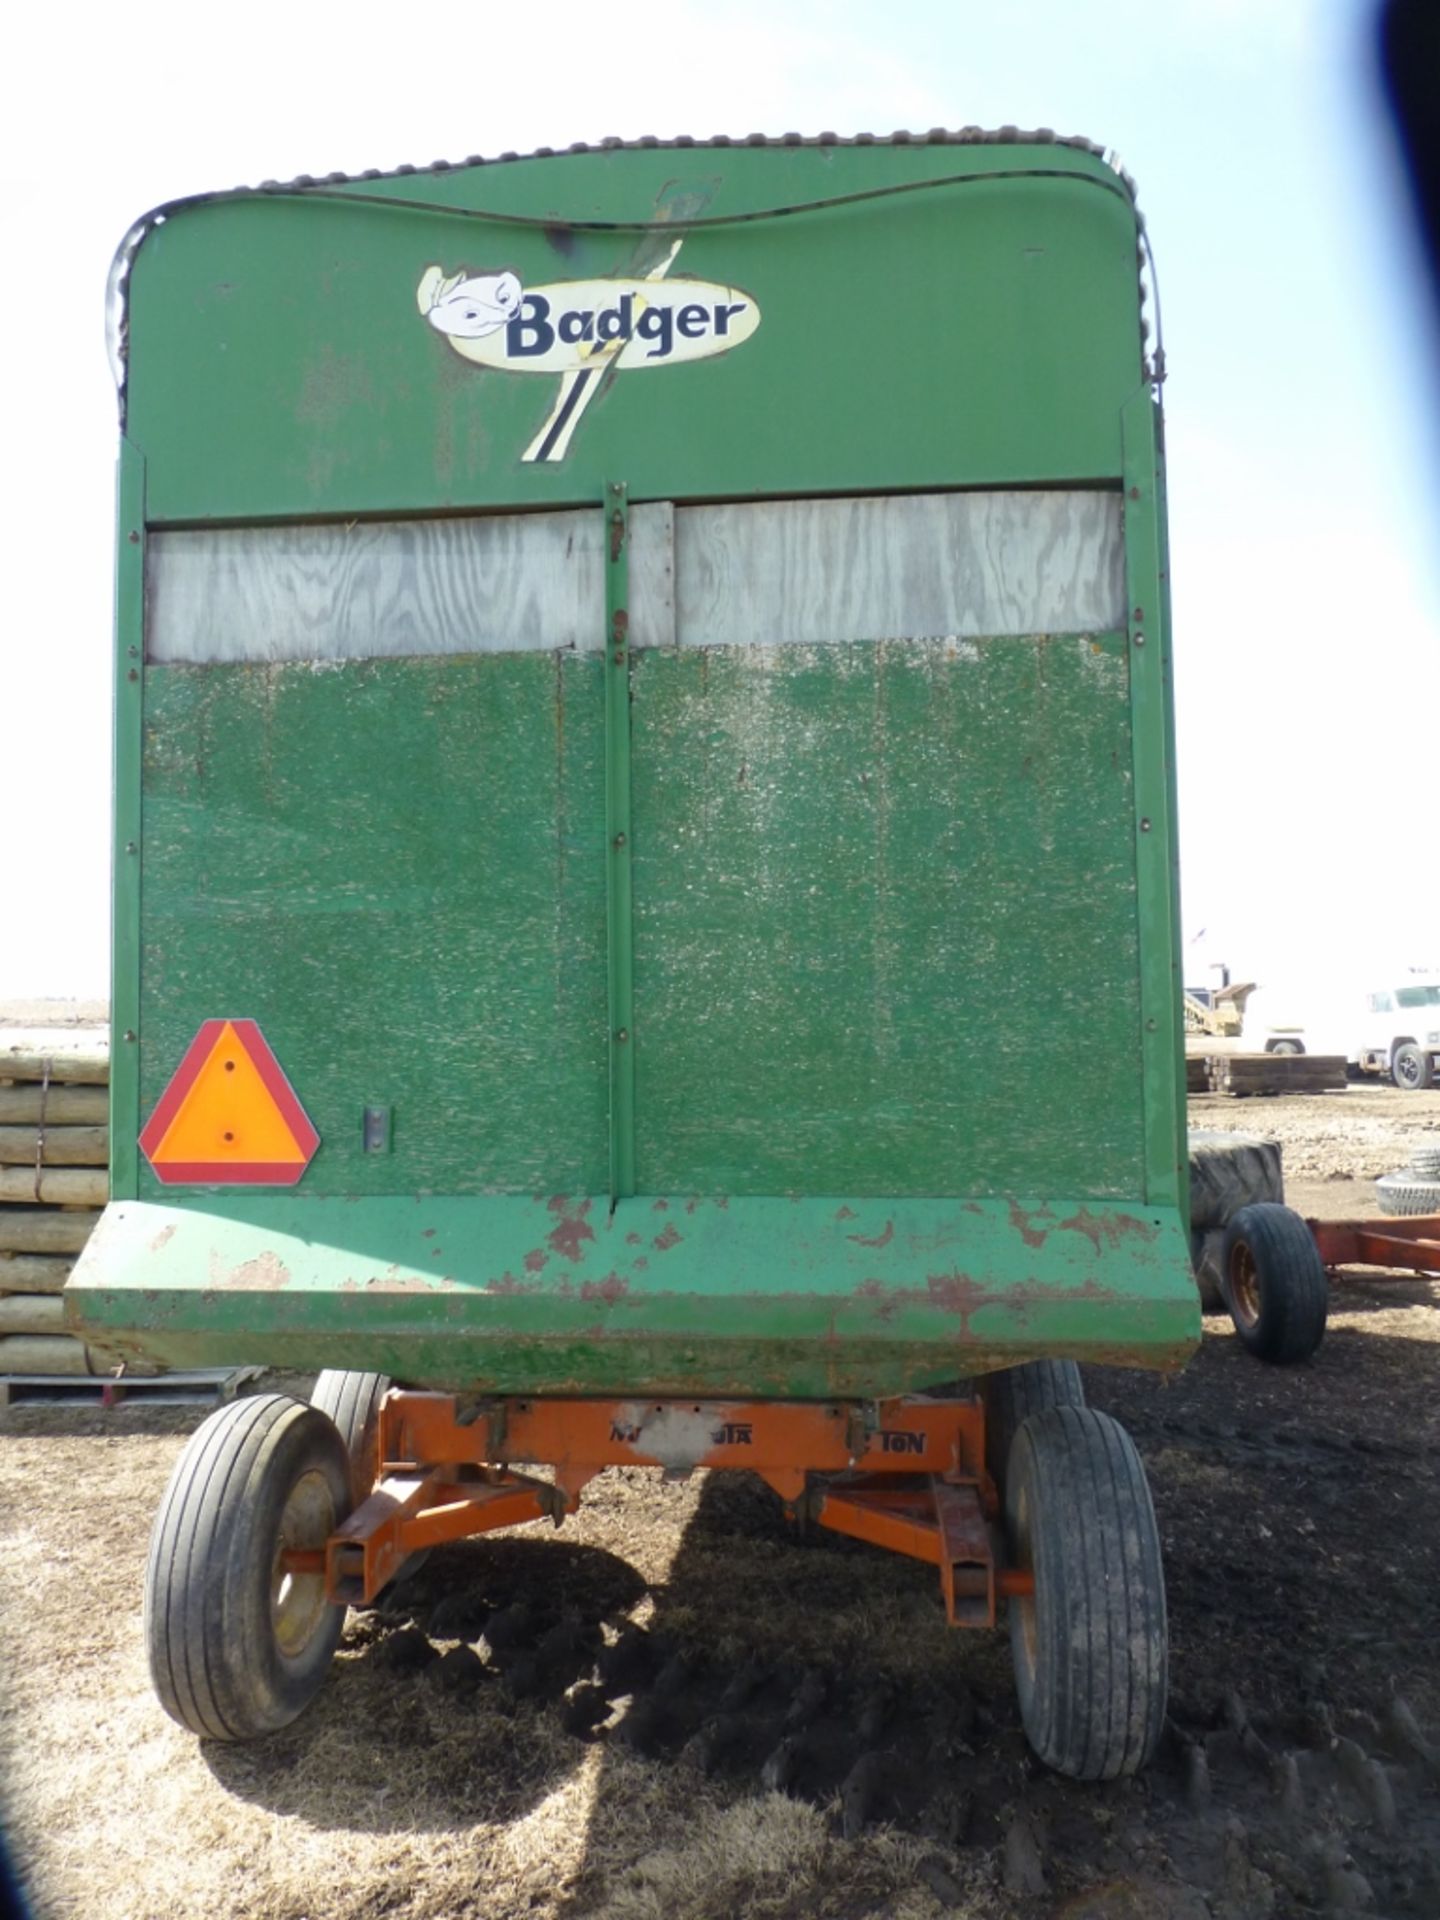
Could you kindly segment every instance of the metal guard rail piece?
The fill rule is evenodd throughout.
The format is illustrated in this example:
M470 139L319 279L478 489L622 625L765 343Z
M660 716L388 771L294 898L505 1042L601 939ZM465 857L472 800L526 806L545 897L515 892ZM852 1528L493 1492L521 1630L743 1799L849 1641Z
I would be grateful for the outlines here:
M1030 1572L996 1566L993 1542L1000 1501L985 1465L985 1414L982 1400L910 1396L878 1402L748 1402L683 1400L513 1399L463 1401L441 1393L391 1391L380 1410L378 1480L372 1493L318 1552L286 1554L290 1571L324 1571L332 1603L369 1604L411 1555L432 1546L537 1519L561 1520L577 1509L584 1485L607 1465L648 1465L681 1477L699 1466L753 1470L777 1492L790 1515L937 1566L950 1624L993 1627L998 1597L1034 1591ZM520 1469L547 1466L554 1479L541 1479Z

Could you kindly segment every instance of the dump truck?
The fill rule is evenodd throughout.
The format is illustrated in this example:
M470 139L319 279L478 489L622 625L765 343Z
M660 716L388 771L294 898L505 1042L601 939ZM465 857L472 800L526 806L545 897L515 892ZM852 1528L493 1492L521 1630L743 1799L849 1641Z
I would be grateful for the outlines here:
M1121 1426L1086 1403L1077 1362L1177 1369L1200 1334L1187 1216L1160 352L1147 338L1147 241L1129 176L1088 141L975 129L888 138L638 142L204 194L147 214L117 255L111 309L122 401L116 631L112 1198L66 1290L70 1323L122 1362L319 1370L313 1402L261 1391L216 1411L187 1444L156 1520L143 1598L151 1671L163 1707L202 1737L250 1739L294 1720L323 1683L348 1605L368 1606L418 1551L528 1519L562 1520L606 1466L751 1469L792 1516L930 1563L951 1625L1009 1628L1024 1728L1045 1763L1080 1778L1132 1773L1154 1754L1166 1710L1166 1597L1144 1469Z

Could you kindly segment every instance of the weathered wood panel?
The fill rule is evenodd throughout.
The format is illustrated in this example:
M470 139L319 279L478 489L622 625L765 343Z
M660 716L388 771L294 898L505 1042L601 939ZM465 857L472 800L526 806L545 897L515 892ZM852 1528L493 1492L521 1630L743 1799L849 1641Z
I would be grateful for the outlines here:
M599 503L594 508L562 512L157 532L148 543L146 589L147 657L158 663L266 662L563 650L596 651L604 644L604 517ZM635 645L664 645L673 640L673 508L664 503L634 508L629 521Z
M702 647L747 643L760 636L771 646L884 639L999 636L1110 630L1125 624L1125 594L1121 502L1114 492L1037 490L768 501L680 508L676 517L676 630L680 645Z
M774 645L883 638L1001 635L1111 628L1123 622L1124 592L1120 502L1110 491L1005 491L758 502L673 508L669 503L636 506L630 517L632 645L724 645L761 630ZM147 654L155 662L204 663L595 649L603 643L603 514L598 507L567 512L158 532L147 549Z
M256 1018L322 1137L305 1182L306 1193L597 1192L607 1183L602 660L597 656L528 654L361 662L323 673L303 664L152 668L147 675L141 1051L142 1111L149 1114L204 1018L237 1013ZM364 1154L361 1125L367 1104L393 1109L392 1151ZM161 1191L146 1168L141 1191Z
M1133 1196L1143 1192L1136 893L1127 661L1123 637L1112 636L777 647L757 644L644 655L635 664L634 788L637 1147L641 1190L809 1194Z

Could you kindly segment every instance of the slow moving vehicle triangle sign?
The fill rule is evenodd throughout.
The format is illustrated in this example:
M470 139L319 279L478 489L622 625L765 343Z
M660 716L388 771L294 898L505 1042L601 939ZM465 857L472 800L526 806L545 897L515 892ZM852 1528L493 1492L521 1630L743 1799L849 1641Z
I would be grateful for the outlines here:
M139 1144L161 1183L175 1185L192 1183L290 1185L299 1181L319 1144L319 1137L255 1021L244 1019L212 1019L204 1022L140 1135Z

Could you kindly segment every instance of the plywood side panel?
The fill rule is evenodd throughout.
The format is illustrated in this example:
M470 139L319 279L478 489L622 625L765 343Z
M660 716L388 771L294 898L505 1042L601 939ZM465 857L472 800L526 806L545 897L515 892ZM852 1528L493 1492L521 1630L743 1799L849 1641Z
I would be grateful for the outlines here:
M640 656L635 665L634 816L638 1174L642 1191L976 1196L1056 1192L1133 1198L1144 1191L1138 1028L1138 947L1127 663L1121 636L811 646L742 644Z
M323 1140L304 1182L308 1193L603 1191L606 1171L603 760L599 658L536 655L372 662L318 670L310 665L153 667L147 676L142 1009L142 1112L148 1115L203 1019L224 1015L256 1018ZM393 1150L361 1152L364 1106L393 1109ZM146 1169L141 1192L158 1190Z
M263 662L545 651L598 651L603 645L603 511L595 508L566 512L168 531L152 534L147 551L146 656L157 663ZM673 641L672 507L661 503L634 510L631 517L631 567L635 584L637 644L664 645Z
M676 518L677 634L680 644L699 647L746 643L762 633L768 645L801 645L855 640L995 636L1110 630L1125 624L1125 589L1120 497L1115 492L1035 490L772 501L680 508Z

